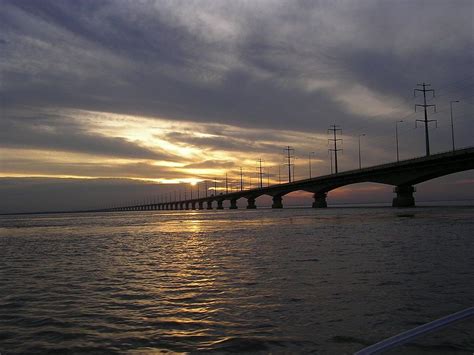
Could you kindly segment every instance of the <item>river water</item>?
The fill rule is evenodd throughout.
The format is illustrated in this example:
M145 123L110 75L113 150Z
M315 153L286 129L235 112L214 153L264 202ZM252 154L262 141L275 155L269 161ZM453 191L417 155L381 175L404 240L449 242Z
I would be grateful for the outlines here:
M425 207L410 209L375 208L351 208L215 211L162 211L89 214L61 214L0 217L0 353L91 353L227 352L349 354L373 343L424 323L471 306L474 302L474 207ZM474 350L474 320L457 323L448 329L422 338L391 353L422 354L471 354Z

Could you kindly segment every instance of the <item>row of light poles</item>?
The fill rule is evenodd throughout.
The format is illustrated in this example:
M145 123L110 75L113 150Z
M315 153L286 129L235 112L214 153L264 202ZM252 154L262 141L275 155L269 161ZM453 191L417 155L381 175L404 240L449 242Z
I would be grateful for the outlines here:
M450 101L450 112L451 126L452 146L452 150L455 151L454 125L453 112L453 104L461 102L458 100ZM399 134L398 125L404 122L404 120L397 120L395 123L396 153L397 162L401 161L400 160L399 151ZM364 132L358 135L358 161L359 169L363 168L362 167L361 150L361 137L367 136ZM309 178L312 178L312 158L315 154L315 152L309 152L308 155L308 162ZM259 166L259 183L261 189L263 186L262 159L258 160ZM225 177L225 189L226 195L229 191L228 175L226 172ZM244 187L243 184L243 175L242 168L240 168L240 190L242 191ZM207 180L204 180L205 188L205 195L207 198L208 189ZM214 194L217 194L217 179L214 179ZM279 167L279 183L281 183L280 166ZM190 192L192 200L193 194L193 190L191 186ZM198 182L197 193L199 199L199 184ZM186 197L186 188L184 191L185 199ZM269 175L267 178L269 183ZM177 197L175 190L175 198ZM179 194L181 198L181 190ZM289 165L292 166L291 162Z
M454 125L453 112L453 103L459 103L459 100L450 101L451 134L452 138L452 150L455 151ZM398 163L400 159L399 152L399 136L398 125L404 122L404 120L399 120L395 122L396 153L397 161ZM367 136L364 132L358 135L358 161L359 169L362 169L361 148L361 137ZM310 152L308 155L308 162L309 178L312 179L312 161L311 159L315 152ZM260 158L259 163L259 183L261 189L263 185L262 161ZM240 190L243 191L243 176L242 167L240 167ZM226 172L225 177L225 189L226 195L229 190L228 179L228 175ZM217 194L217 181L218 180L214 179L214 193ZM206 198L208 189L207 184L207 180L204 181L205 184ZM279 173L279 183L281 183L280 171ZM199 185L198 187L198 198L199 196ZM191 199L192 197L192 186L191 188ZM185 191L185 197L186 195L186 189ZM267 179L269 180L269 175Z

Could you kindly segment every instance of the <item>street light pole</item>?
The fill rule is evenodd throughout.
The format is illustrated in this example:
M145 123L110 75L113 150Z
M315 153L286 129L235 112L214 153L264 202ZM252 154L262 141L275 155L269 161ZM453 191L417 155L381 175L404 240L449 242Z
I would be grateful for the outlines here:
M402 120L398 120L400 121L396 121L396 148L397 158L397 162L399 162L399 148L398 131L398 123L401 123L405 121Z
M225 189L227 195L228 193L228 175L226 172L225 177Z
M242 167L240 167L240 191L244 190L243 189L243 178Z
M459 103L459 101L457 100L453 101L450 101L450 113L451 117L452 139L452 148L454 152L455 150L454 131L453 114L453 108L452 104L455 103Z
M312 178L311 163L311 154L314 154L314 152L312 152L308 154L308 158L309 170L309 176L310 180Z
M364 134L359 134L358 139L358 151L359 155L358 153L359 163L359 169L361 169L361 137L366 135Z

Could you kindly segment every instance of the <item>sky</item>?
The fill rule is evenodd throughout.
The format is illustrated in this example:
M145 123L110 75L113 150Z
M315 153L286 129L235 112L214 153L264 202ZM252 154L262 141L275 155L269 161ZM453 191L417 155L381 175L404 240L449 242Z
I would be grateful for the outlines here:
M416 120L424 118L421 110L414 111L414 105L422 103L422 97L413 93L418 83L429 82L436 95L428 98L429 104L436 104L436 113L430 111L429 118L438 120L429 127L432 153L451 150L450 100L460 100L453 105L456 147L473 146L474 120L474 3L470 0L331 1L119 0L0 0L0 213L93 208L153 199L197 184L202 188L203 181L218 180L220 189L226 172L233 187L242 167L246 187L257 184L257 163L260 158L270 184L285 179L284 148L291 145L295 155L295 178L308 178L310 156L312 176L329 174L328 128L335 123L342 128L339 162L340 171L358 168L359 138L363 167L396 161L395 121L404 120L398 124L401 160L425 154L424 129ZM417 194L424 199L474 199L474 174L471 170L421 184ZM329 193L335 202L390 202L393 187L371 184L344 187ZM289 200L296 204L308 201L305 193L296 194Z

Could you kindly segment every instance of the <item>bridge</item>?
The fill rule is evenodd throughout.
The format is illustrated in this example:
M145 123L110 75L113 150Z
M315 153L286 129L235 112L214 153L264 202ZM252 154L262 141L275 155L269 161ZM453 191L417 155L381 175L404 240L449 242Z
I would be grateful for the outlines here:
M272 196L272 208L283 208L283 197L291 192L302 191L313 193L314 201L311 206L318 209L327 207L326 197L328 192L340 187L358 183L371 182L392 185L396 194L392 203L392 207L410 207L415 206L414 192L416 184L449 174L474 169L474 147L443 153L360 169L348 171L285 183L271 185L266 187L256 188L198 198L110 208L99 211L125 211L213 209L213 202L217 202L217 209L223 209L223 201L230 201L230 209L237 209L237 200L243 198L247 200L247 209L253 209L257 207L255 202L258 197L264 195Z

